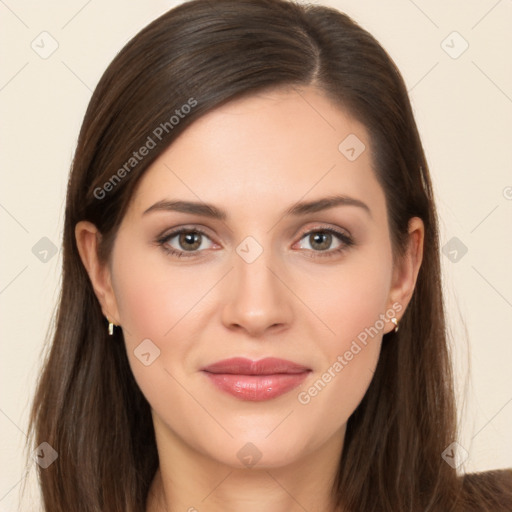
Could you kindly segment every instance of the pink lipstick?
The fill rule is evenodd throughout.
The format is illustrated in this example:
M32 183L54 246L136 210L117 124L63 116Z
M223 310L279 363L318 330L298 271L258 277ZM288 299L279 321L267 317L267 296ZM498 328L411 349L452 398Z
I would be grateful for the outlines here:
M221 390L243 400L254 401L262 401L271 399L281 395L297 387L307 376L311 372L309 368L291 361L274 358L266 358L256 361L238 357L219 361L201 369L214 385Z

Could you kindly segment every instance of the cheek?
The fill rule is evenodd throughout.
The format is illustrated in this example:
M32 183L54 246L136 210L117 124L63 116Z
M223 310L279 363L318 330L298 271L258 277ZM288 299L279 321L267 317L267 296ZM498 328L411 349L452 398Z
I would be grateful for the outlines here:
M165 256L158 250L154 250L149 256L147 248L132 250L127 258L117 258L113 280L113 286L121 320L125 328L125 339L133 344L146 338L161 340L171 335L172 331L193 307L205 292L207 283L195 275L191 267L179 271L166 264ZM122 249L122 242L118 247L120 253Z
M187 313L201 295L197 289L200 285L185 272L170 271L164 256L155 251L148 255L147 248L134 248L129 252L124 252L127 256L115 257L123 253L123 239L118 239L112 260L115 262L112 282L123 332L128 359L134 377L143 393L151 404L156 404L164 389L176 393L169 372L174 373L175 363L185 357L188 337L181 337L184 341L180 344L177 334L188 319ZM172 350L168 350L169 341L172 341Z
M331 273L325 283L323 297L318 294L315 299L318 306L318 315L329 327L332 332L317 338L317 345L324 355L324 363L317 373L316 378L299 396L299 402L312 414L324 414L327 409L334 420L331 424L326 423L324 428L331 428L340 421L346 421L361 401L368 388L378 361L382 339L382 331L385 325L382 315L386 312L392 272L391 248L386 252L385 245L379 250L372 250L361 254L340 268L339 272Z
M377 323L380 331L383 327L379 318L386 310L390 290L392 273L392 264L391 249L383 245L373 247L359 253L345 262L336 272L332 271L322 279L322 286L317 288L313 299L318 306L319 315L333 332L329 346L337 350L343 349L364 330L373 326Z
M168 407L170 396L178 404L182 393L180 387L172 377L176 375L177 380L182 381L180 364L184 361L194 332L191 323L195 306L208 288L208 279L199 279L191 268L178 271L168 265L164 255L157 250L148 252L147 248L132 248L127 257L119 257L123 252L123 241L120 237L116 243L113 260L115 262L112 283L115 294L129 362L133 375L141 390L153 407L158 408L161 400L161 411ZM188 328L188 332L184 335L183 330ZM186 407L186 402L179 406Z

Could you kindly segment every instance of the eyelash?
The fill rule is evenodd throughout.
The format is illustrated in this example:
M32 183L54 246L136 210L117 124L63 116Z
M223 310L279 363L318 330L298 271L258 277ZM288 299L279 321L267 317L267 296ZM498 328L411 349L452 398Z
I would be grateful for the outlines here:
M316 233L330 233L340 240L343 244L338 248L333 250L319 251L315 251L311 249L306 250L316 254L311 258L322 257L333 257L341 253L354 245L353 239L348 235L332 228L316 228L302 234L299 240L301 240L307 236ZM183 233L189 233L200 234L210 238L206 232L198 228L180 228L157 239L157 243L169 255L180 258L183 257L193 257L201 251L188 251L189 255L186 251L180 251L168 246L167 243L173 238Z

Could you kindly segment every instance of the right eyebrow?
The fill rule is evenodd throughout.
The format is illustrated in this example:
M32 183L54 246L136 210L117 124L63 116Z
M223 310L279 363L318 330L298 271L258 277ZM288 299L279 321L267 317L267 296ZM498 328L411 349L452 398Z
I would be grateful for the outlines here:
M154 204L143 212L143 216L153 211L175 211L177 212L194 214L224 221L227 219L227 213L213 205L209 203L174 200L161 200Z

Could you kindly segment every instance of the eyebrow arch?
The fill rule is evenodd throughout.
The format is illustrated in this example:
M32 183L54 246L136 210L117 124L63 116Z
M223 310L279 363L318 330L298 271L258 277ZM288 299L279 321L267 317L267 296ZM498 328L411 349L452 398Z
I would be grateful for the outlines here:
M362 208L371 217L371 211L367 204L357 199L346 196L335 195L311 201L296 203L285 211L283 216L301 216L317 212L339 206L354 206ZM227 213L212 204L202 202L198 202L174 200L161 200L145 210L142 215L145 215L153 211L173 211L194 214L223 221L228 217Z
M313 213L338 206L354 206L362 208L371 218L371 211L367 204L358 199L347 196L339 195L334 195L319 199L307 202L301 202L297 203L287 210L285 212L285 216L291 215L298 216Z

